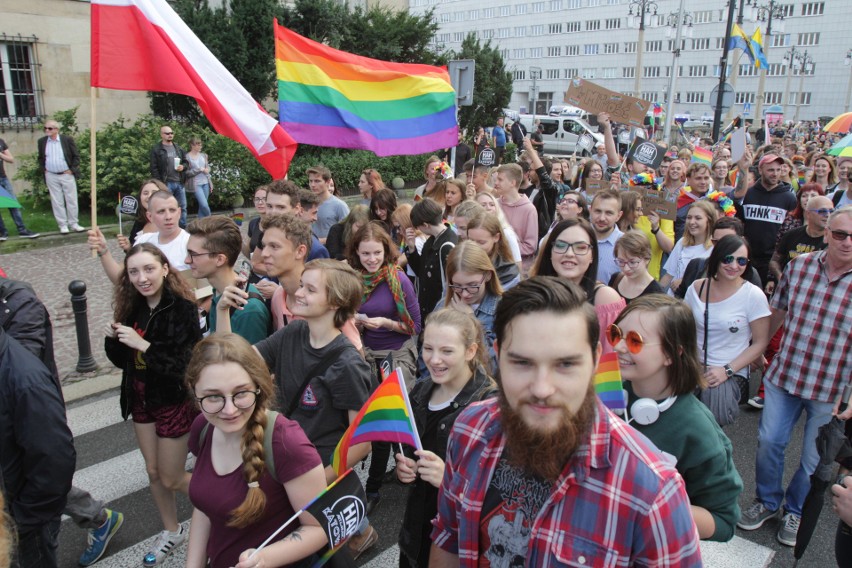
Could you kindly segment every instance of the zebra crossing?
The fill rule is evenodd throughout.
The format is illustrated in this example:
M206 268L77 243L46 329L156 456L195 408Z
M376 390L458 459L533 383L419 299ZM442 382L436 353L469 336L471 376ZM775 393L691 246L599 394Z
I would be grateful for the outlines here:
M125 522L111 542L106 554L95 566L102 568L135 568L141 566L141 559L162 527L160 519L150 495L144 461L136 443L132 423L121 421L118 391L114 389L93 397L68 403L68 422L74 436L77 453L77 468L73 483L106 503L108 507L125 514ZM382 489L382 501L370 521L379 533L380 541L362 560L361 565L370 568L382 568L398 565L397 535L405 505L406 493L404 488L395 484L386 484ZM773 550L738 537L729 543L701 543L706 566L717 568L736 568L768 566L774 554ZM74 568L86 544L86 532L65 517L60 535L59 564L61 568ZM188 526L192 507L186 496L178 495L178 514L184 526ZM164 568L173 568L185 566L185 543L163 564ZM358 466L356 470L362 481L366 479L368 468ZM191 469L192 461L187 459L187 468Z

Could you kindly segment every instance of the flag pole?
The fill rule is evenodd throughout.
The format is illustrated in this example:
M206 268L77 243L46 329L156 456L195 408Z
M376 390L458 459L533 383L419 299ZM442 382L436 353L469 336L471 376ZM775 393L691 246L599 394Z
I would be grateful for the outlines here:
M90 188L91 226L92 230L97 231L97 208L96 185L97 181L96 162L96 99L98 95L98 88L93 86L90 92L90 176ZM92 248L92 258L97 258L97 250Z

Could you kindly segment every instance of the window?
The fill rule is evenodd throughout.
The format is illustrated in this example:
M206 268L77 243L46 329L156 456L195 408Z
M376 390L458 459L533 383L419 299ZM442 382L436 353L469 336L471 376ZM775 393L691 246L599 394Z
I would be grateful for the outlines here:
M478 19L478 14L479 16L478 10L470 10L469 13L469 20L474 21Z
M562 55L562 47L560 46L551 46L547 48L547 56L550 57L558 57Z
M593 31L600 30L600 20L588 20L590 21L586 21L585 26L586 31Z
M566 47L566 56L579 56L580 52L580 48L579 45L569 45L567 46Z
M688 71L688 77L703 77L707 76L707 70L706 66L700 65L692 65L694 66L689 66Z
M514 70L512 74L513 80L525 80L526 71L522 70Z
M493 8L487 8L483 9L483 16L482 14L483 19L486 19L495 17L495 8L491 7Z
M719 50L723 49L725 42L725 38L723 37L717 37L715 40L715 49Z
M609 30L610 29L621 29L621 18L610 18L605 20L605 29Z
M660 66L651 66L649 67L644 67L643 72L643 77L647 78L651 78L660 77Z
M773 33L772 38L772 47L786 47L791 45L791 34L777 34Z
M539 25L535 25L531 26L530 31L530 35L535 36L539 36L544 34L544 25L542 24L537 24Z
M804 93L799 93L798 102L799 105L810 105L811 103L811 93L809 92L802 92Z
M550 10L553 11L557 11L562 9L562 0L551 0L550 5Z
M442 13L440 16L440 22L443 23L449 23L451 19L451 14L449 13Z
M750 63L745 64L741 64L739 68L739 75L744 77L751 76L755 76L759 75L759 70L755 66ZM716 75L718 77L718 71Z
M568 9L576 9L581 8L582 2L581 0L567 0L567 5Z
M647 52L657 52L662 51L662 46L663 42L660 40L655 40L653 41L646 41L645 48Z
M523 15L527 13L527 4L523 3L521 4L517 4L515 7L515 13L518 15Z
M667 45L667 51L674 51L676 47L676 43L675 40L668 40ZM685 51L686 47L686 40L682 39L681 40L680 49Z
M585 44L584 47L584 54L587 55L594 55L598 54L599 50L599 44Z
M464 21L464 16L465 16L464 12L458 11L452 13L452 21L455 22L459 22Z
M705 99L705 94L702 90L701 92L687 92L686 97L686 103L703 103Z
M604 44L604 53L607 54L615 54L619 52L619 44L617 43L606 43L608 44Z
M507 38L511 37L511 28L499 28L497 31L497 37L500 38Z
M797 45L802 46L815 46L819 44L820 34L819 32L811 32L807 33L799 33Z
M600 5L600 0L589 0L588 6L591 7L596 7Z
M560 77L560 69L547 69L546 72L546 78L549 79L559 79Z
M703 23L709 23L713 22L713 10L705 10L701 11L693 12L693 19L694 23L698 24Z
M782 98L783 92L767 92L763 95L765 96L764 105L773 105L782 104Z
M533 13L540 13L544 12L545 8L545 3L543 2L534 2L532 5L532 9Z
M637 42L625 42L624 45L624 53L636 53L637 49Z
M515 59L524 59L526 56L526 49L524 48L517 48L513 50L512 54L512 58Z
M805 76L814 76L815 65L811 60L809 68L803 69L800 61L792 67L792 71L794 76L804 75Z
M515 37L524 37L526 34L526 27L524 26L519 26L514 28L514 31Z
M735 104L746 104L744 103L754 104L755 100L755 92L747 92L737 91L735 95Z
M767 71L767 76L782 76L786 75L787 71L786 66L781 63L773 63L768 66ZM753 65L748 65L754 69L755 69Z
M548 33L551 34L558 34L562 33L562 24L560 23L552 23L548 25Z
M582 73L582 78L587 79L594 79L596 78L597 70L596 68L583 68Z
M568 22L566 25L566 33L571 33L580 32L581 30L581 23L578 21L574 21L572 22Z
M579 70L576 68L566 68L565 78L570 79L571 79L575 78L579 76Z
M622 78L635 78L635 67L625 67L623 68L622 69Z
M710 38L698 38L692 40L692 50L710 50Z
M801 13L802 16L812 16L823 15L824 11L824 2L808 2L802 4L802 8Z
M501 17L510 16L511 14L511 6L507 5L505 5L499 7L499 13Z
M18 126L27 123L33 125L39 120L42 103L41 96L41 91L36 88L36 73L38 66L33 48L36 37L7 36L3 33L0 37L0 120L4 126L11 124Z
M492 29L485 29L487 30L482 30L478 33L480 33L480 37L484 39L492 39L494 36L494 30Z
M464 32L455 32L453 35L453 41L456 42L462 42L464 38Z
M450 33L441 33L443 34L438 34L437 38L439 42L445 43L450 41L451 35Z
M618 68L614 67L604 68L603 67L601 77L605 79L612 79L617 78Z
M643 92L640 98L647 101L653 102L658 100L658 94L655 92Z
M781 11L782 17L787 18L794 16L794 4L788 4L784 5L776 4L776 5Z
M507 49L503 49L499 51L500 55L504 60L508 60L509 58L509 50Z
M543 56L543 48L541 47L536 47L534 48L530 48L530 57L534 59L537 58L542 58Z

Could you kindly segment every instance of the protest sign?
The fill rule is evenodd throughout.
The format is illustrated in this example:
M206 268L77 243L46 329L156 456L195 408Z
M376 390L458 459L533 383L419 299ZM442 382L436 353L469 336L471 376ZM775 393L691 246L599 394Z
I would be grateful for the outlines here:
M678 191L669 192L665 190L658 190L655 186L643 185L630 188L642 195L642 206L645 214L652 211L658 214L661 219L676 220Z
M588 196L592 196L603 189L607 189L608 185L606 182L599 180L590 180L586 179L585 182L585 191Z
M627 156L653 170L656 170L660 165L665 154L666 149L650 141L642 139L638 137L634 139L633 143L628 151Z
M593 138L587 134L583 134L578 140L577 145L579 148L590 152L593 146L594 142Z
M478 165L482 165L488 167L493 167L496 163L496 156L495 151L488 147L482 149L477 157L476 162Z
M138 208L138 202L136 198L132 196L125 196L121 198L120 208L120 212L124 214L133 215L137 214Z
M579 78L571 79L568 90L564 96L564 101L569 104L580 108L590 113L597 114L601 112L607 112L612 120L638 127L643 127L645 116L650 106L650 102L634 97L615 92L588 81Z

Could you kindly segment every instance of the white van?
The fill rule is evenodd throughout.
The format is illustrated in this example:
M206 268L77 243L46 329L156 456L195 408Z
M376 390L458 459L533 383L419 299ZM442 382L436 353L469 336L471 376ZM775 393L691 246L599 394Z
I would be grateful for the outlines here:
M543 153L552 155L561 154L572 154L576 151L577 155L586 156L591 155L595 144L605 141L603 135L598 132L598 128L589 124L586 120L573 116L537 116L535 120L539 120L543 128L543 140L544 144ZM577 148L577 141L584 133L592 138L592 143L589 150ZM519 118L529 134L533 132L533 115L523 114Z

